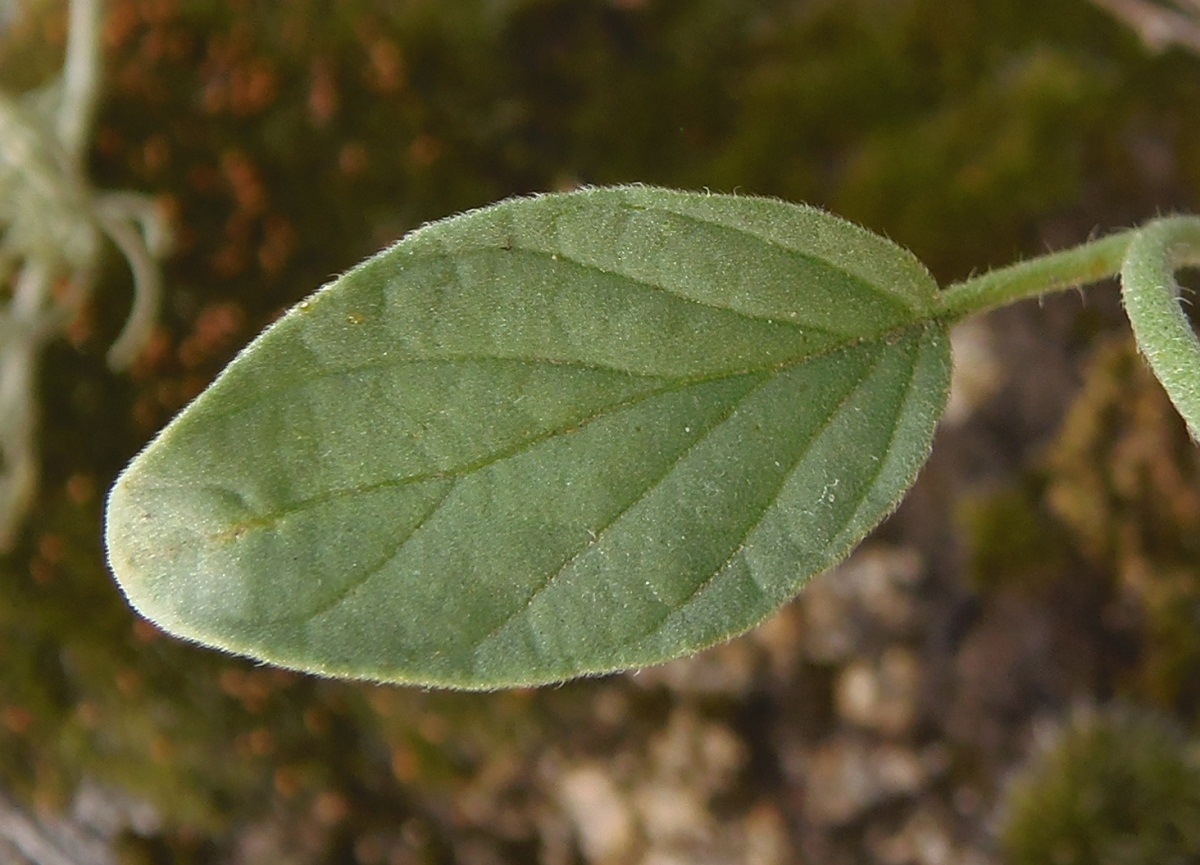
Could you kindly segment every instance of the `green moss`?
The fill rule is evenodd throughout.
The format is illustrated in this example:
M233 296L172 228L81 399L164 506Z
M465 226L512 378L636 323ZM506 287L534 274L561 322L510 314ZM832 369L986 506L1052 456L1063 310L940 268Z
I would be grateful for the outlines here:
M1128 709L1112 709L1099 713L1082 713L1055 734L1052 743L1011 783L999 842L1009 865L1182 865L1200 860L1200 754L1169 721L1160 716Z
M964 497L957 506L957 518L963 532L968 557L967 575L973 587L980 592L1018 587L1028 590L1047 589L1064 570L1070 558L1070 550L1043 506L1037 482L1032 482L994 492Z
M1143 641L1138 667L1130 673L1126 689L1167 709L1180 710L1193 717L1200 711L1200 561L1200 455L1162 389L1138 357L1131 339L1125 336L1098 344L1087 371L1084 389L1071 408L1056 441L1048 451L1046 503L1088 559L1111 574L1118 602L1133 618Z

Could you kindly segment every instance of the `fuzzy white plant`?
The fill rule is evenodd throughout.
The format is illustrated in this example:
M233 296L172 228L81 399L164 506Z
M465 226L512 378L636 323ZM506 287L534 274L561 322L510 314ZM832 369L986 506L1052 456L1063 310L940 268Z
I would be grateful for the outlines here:
M1132 28L1152 52L1161 52L1172 46L1178 46L1200 55L1200 0L1093 0L1093 2Z
M156 319L160 289L156 259L166 251L166 228L150 198L130 192L96 192L89 186L84 165L99 88L99 0L70 0L67 50L61 74L48 85L16 97L0 91L0 551L11 548L38 488L38 433L37 362L43 347L60 336L95 287L104 237L110 239L127 260L134 279L134 299L127 324L107 355L113 370L128 367L147 340Z

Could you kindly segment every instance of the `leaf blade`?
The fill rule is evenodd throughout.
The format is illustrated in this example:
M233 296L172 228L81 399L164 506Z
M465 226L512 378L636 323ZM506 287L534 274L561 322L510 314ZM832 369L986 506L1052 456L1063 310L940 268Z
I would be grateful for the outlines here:
M112 568L134 606L176 634L289 666L336 675L469 687L541 682L657 661L710 644L757 623L792 595L810 574L830 566L892 508L922 463L945 398L949 358L933 281L905 251L833 216L781 202L630 187L512 201L423 228L300 305L265 333L129 467L110 496L107 533ZM803 519L806 509L827 519L840 508L813 503L843 483L863 493L839 530ZM856 415L871 416L879 475L855 453ZM740 554L755 576L737 592L717 578ZM795 458L808 430L821 459ZM841 429L832 445L817 430ZM781 540L808 531L802 544Z

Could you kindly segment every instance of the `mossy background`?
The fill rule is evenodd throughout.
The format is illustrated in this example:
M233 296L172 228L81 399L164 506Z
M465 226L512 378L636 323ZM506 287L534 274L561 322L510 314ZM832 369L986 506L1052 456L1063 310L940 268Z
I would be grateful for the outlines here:
M108 0L104 40L107 73L90 166L96 186L151 192L174 221L177 248L165 267L166 303L159 332L128 378L110 374L102 359L128 304L128 276L114 254L103 292L44 362L43 491L19 549L0 563L0 785L36 808L66 807L84 780L154 804L158 823L122 842L128 862L212 862L237 860L254 838L280 862L599 862L578 840L552 838L554 804L533 776L546 752L603 756L660 732L682 704L739 735L752 756L708 805L741 816L772 808L793 851L812 850L801 805L789 799L769 741L800 702L813 730L824 730L820 693L787 691L758 668L741 694L695 699L619 677L533 692L462 696L322 681L262 668L170 640L133 616L104 568L100 523L105 491L123 464L269 320L325 281L421 222L529 191L630 181L771 195L822 205L911 247L942 282L1173 210L1200 211L1200 58L1177 51L1151 57L1131 32L1084 0L452 0ZM1135 357L1112 289L1101 289L1084 304L1069 296L996 315L988 322L1007 378L965 423L945 431L915 494L880 537L921 551L931 609L946 617L920 645L925 658L952 658L981 629L1053 607L1053 624L1084 660L1049 683L1023 689L990 720L1009 732L1000 745L964 734L954 699L933 689L913 741L949 744L954 781L992 787L1034 715L1119 696L1171 715L1194 734L1200 721L1200 472L1194 446ZM19 91L55 72L66 32L63 3L31 0L0 37L0 82ZM853 861L855 839L834 838L825 861Z

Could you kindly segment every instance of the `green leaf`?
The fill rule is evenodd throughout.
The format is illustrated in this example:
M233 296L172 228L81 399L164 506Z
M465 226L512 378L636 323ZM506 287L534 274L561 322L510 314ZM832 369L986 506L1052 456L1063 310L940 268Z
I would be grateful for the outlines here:
M106 530L111 566L134 607L173 634L285 666L331 675L471 688L539 683L658 662L714 644L757 624L793 596L810 576L833 565L894 507L926 458L947 391L950 351L934 282L910 254L880 237L816 209L765 199L622 187L512 200L426 226L322 289L267 330L129 466L110 494Z

